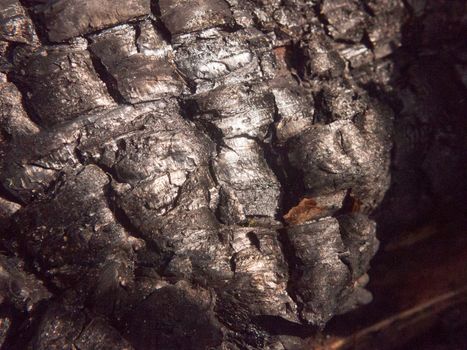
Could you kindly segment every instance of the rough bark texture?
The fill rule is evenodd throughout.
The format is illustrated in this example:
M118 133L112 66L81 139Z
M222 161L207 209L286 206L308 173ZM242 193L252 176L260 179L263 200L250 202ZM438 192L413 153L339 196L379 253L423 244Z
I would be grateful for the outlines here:
M434 204L455 205L464 194L465 126L466 50L452 33L461 34L466 21L464 1L268 0L49 0L2 0L0 7L0 217L3 253L0 257L0 299L4 308L0 321L0 340L7 349L302 349L304 337L337 315L372 300L365 288L370 260L377 250L376 222L368 216L376 211L384 232L418 221ZM449 25L445 38L435 30Z

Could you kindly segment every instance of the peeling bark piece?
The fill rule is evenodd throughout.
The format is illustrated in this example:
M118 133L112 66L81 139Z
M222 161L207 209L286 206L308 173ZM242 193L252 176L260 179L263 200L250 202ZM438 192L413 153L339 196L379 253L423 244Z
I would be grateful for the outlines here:
M40 118L43 124L49 126L68 121L84 113L97 109L112 106L114 102L107 93L105 85L98 77L95 71L89 54L83 46L79 46L72 48L58 46L41 49L32 55L25 63L24 75L18 78L27 86L27 97Z
M38 43L38 39L32 22L26 13L20 2L17 0L3 0L0 4L0 40L4 40L19 43L32 45Z
M248 216L266 216L274 218L277 209L279 196L279 183L274 174L266 163L264 159L262 150L256 141L242 137L224 140L227 147L222 149L214 164L214 171L224 193L228 199L225 209L227 213L232 210L241 214L239 218L229 218L235 221Z
M161 19L172 35L193 32L217 26L228 24L231 18L231 13L228 4L223 0L160 0L159 5L161 13Z
M231 86L221 87L206 93L195 95L194 98L200 115L195 117L195 119L209 124L213 124L221 132L223 137L244 136L264 138L274 117L274 102L270 93L263 87L255 85L251 86L240 84Z
M60 42L69 39L111 26L125 22L131 19L147 15L151 12L150 5L150 0L59 0L47 3L43 11L49 39L55 42Z
M322 215L323 209L317 206L316 201L311 198L303 198L298 204L298 205L292 208L284 215L284 219L287 223L295 225L304 223L307 221L312 220L318 218Z

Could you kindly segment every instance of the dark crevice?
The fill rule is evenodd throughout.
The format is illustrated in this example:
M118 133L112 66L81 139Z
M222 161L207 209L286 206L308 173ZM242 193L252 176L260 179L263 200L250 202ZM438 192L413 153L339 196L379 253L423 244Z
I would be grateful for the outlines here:
M330 24L326 16L321 12L323 0L320 0L316 2L316 3L313 7L314 12L316 17L323 27L325 34L332 39L332 36L329 34L328 27Z
M126 212L118 205L112 185L112 181L114 181L111 175L109 173L109 182L104 189L104 196L106 200L108 208L110 209L117 223L123 227L128 234L144 241L147 249L158 256L160 260L157 262L157 266L150 266L155 267L160 275L164 275L164 271L173 254L166 252L152 239L148 239L146 235L134 224ZM139 264L144 266L144 263Z
M374 45L371 40L369 36L369 34L367 30L364 30L364 33L362 37L361 42L364 46L373 52L374 52L375 48Z
M280 184L280 190L279 205L276 217L277 221L284 222L283 216L303 198L307 192L304 185L303 172L299 169L292 166L289 159L289 148L287 144L280 145L277 138L276 130L276 126L281 119L277 105L274 101L274 114L273 123L270 124L268 132L269 138L269 143L261 143L266 161L269 166L275 175ZM298 62L304 58L302 56Z
M9 254L20 257L24 264L22 268L25 273L32 275L43 284L46 289L55 297L60 296L63 292L52 280L50 276L48 276L42 272L48 270L42 267L41 257L32 256L25 242L19 239L25 235L21 232L19 225L22 223L16 220L12 220L9 225L7 230L2 235L2 246L6 249Z
M361 8L371 17L375 17L375 13L371 7L369 6L367 2L369 0L362 0L361 2L360 0Z
M21 94L22 105L29 119L38 126L46 130L47 130L47 126L43 122L41 118L36 112L34 108L30 102L26 97L28 95L29 89L26 82L24 77L19 76L13 72L9 72L7 75L8 82L13 83Z
M19 198L21 197L18 197L14 196L11 192L7 190L3 183L0 182L0 196L8 201L24 206L26 203Z
M172 41L172 35L161 19L161 12L159 4L159 1L155 0L151 0L151 12L157 17L157 21L155 21L154 25L157 30L162 36L165 41L169 43L173 42Z
M297 306L297 312L299 317L303 308L303 304L300 300L299 296L297 293L295 285L296 281L299 281L303 273L303 268L304 264L298 257L296 253L295 248L290 239L289 234L287 231L287 228L282 228L277 230L278 234L277 238L280 244L282 254L287 264L288 268L288 277L286 290L291 299L294 301Z
M116 103L123 105L128 103L118 89L118 83L114 76L109 72L100 59L100 58L95 55L92 50L88 50L94 69L99 78L105 85L108 93Z
M247 233L247 237L252 245L259 251L261 252L261 245L260 241L257 236L253 231Z
M43 300L36 304L32 312L30 313L21 312L9 305L4 303L0 310L0 319L5 317L11 319L11 325L7 333L4 341L2 345L2 349L15 350L20 350L27 349L29 344L36 334L39 324L49 305L48 301Z
M50 44L43 15L41 11L44 6L42 5L30 4L30 1L26 0L19 0L19 1L32 21L37 36L41 43L45 45Z
M273 335L288 335L298 337L304 339L312 336L316 334L317 330L313 327L311 327L290 321L278 316L261 315L263 316L257 316L252 319L253 323L265 330L269 333Z

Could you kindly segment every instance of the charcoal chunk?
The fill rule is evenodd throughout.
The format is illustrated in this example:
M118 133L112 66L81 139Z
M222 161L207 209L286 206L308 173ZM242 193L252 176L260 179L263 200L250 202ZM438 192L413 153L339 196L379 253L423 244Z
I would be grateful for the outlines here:
M36 279L34 275L26 273L21 265L21 262L17 259L7 257L1 254L0 259L0 304L7 302L12 303L18 310L23 312L32 310L40 301L48 299L52 296L51 295L42 282Z
M258 59L248 42L262 35L254 31L238 31L229 35L227 33L212 29L195 35L179 38L174 41L175 50L175 62L180 70L196 87L196 92L202 92L210 90L220 85L240 83L261 77L261 72Z
M20 1L16 0L3 0L0 6L0 40L33 45L38 44L38 40L33 23L27 14L25 9L21 5Z
M277 179L262 156L262 150L256 141L243 137L239 137L225 140L226 147L222 149L214 164L214 170L217 178L227 199L226 203L227 211L239 212L239 216L231 218L232 221L243 220L248 216L266 216L274 218L278 207L278 201L280 192L279 187L279 183Z
M132 248L133 242L121 226L114 222L112 213L107 206L104 189L108 182L107 176L98 168L92 165L79 170L75 179L56 193L55 200L47 205L32 205L17 212L14 219L21 227L17 238L36 262L41 270L45 270L57 286L74 286L86 293L96 288L101 284L103 288L112 283L117 285L131 277L133 267L132 260ZM100 280L99 276L109 268L116 270L110 276L110 281L104 277ZM89 281L78 286L75 284L88 274ZM80 211L85 207L87 215L83 216ZM65 203L70 204L72 209L67 209ZM44 213L56 213L52 217ZM93 183L93 187L88 187L89 183Z
M302 307L300 315L306 321L315 324L322 325L327 322L334 313L349 309L359 303L371 301L366 293L364 298L360 287L356 282L368 268L369 259L375 254L378 246L373 222L360 215L351 215L342 217L325 219L289 228L287 232L288 241L297 261L297 278L292 287ZM343 305L338 301L343 301Z
M161 0L159 3L161 14L161 19L172 35L184 33L188 33L198 31L212 27L225 25L230 22L231 14L228 4L223 0L178 0L174 1L168 0Z
M123 26L114 28L92 37L93 43L89 48L102 62L108 71L116 81L116 88L124 99L130 103L135 103L153 100L171 96L177 96L182 93L183 83L177 74L173 63L167 62L167 57L158 57L152 55L152 51L144 51L147 53L139 53L135 44L135 30L129 26Z
M303 304L301 317L311 323L321 325L328 321L334 312L343 291L351 280L350 272L346 264L340 258L345 252L345 247L340 235L338 220L332 218L291 228L287 232L292 248L300 262L297 271L301 276L294 285L294 289Z
M321 12L326 18L328 23L327 28L330 34L334 39L347 40L357 42L361 40L365 26L366 17L358 1L337 0L325 0L321 6Z
M264 138L274 117L274 102L270 93L264 87L239 84L231 86L221 87L209 92L195 95L195 99L199 113L196 119L215 126L221 132L223 137L243 136Z
M372 207L380 201L389 183L386 170L389 165L388 138L383 135L390 130L382 131L381 137L375 138L364 129L373 128L372 116L362 123L367 126L362 130L349 120L339 120L326 125L317 125L298 138L292 141L289 156L291 163L294 167L303 169L305 186L314 194L326 194L347 188L352 188L363 202ZM376 114L376 118L385 118L383 114Z
M106 0L102 1L96 0L60 0L47 3L42 11L46 25L49 39L55 42L59 42L114 25L122 23L128 20L150 14L150 0L120 0L114 1Z
M0 122L4 133L16 139L22 136L38 133L40 128L31 120L23 107L22 95L14 84L6 82L4 83L0 83Z
M19 78L25 85L27 89L27 97L43 124L48 126L68 121L84 113L97 109L111 106L114 102L107 92L105 85L98 77L89 54L84 44L81 42L72 48L60 46L44 47L34 53L24 62L25 66L23 73Z

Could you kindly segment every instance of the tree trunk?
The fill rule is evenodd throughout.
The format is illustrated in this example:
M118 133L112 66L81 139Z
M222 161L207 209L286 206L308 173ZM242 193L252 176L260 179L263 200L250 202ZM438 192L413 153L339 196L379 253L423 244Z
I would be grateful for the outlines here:
M340 348L335 343L321 342L318 332L334 317L371 302L367 271L381 241L385 251L377 264L390 268L370 274L376 286L391 274L390 259L401 249L417 249L417 243L438 235L429 226L454 221L465 207L466 91L466 50L462 35L466 25L464 1L335 0L2 0L0 7L0 213L2 254L0 258L0 343L7 349L268 349ZM352 338L363 344L376 328L387 349L402 345L393 329L402 323L415 336L433 324L428 321L465 297L461 282L458 289L398 307L411 309L370 326L356 321L350 336L336 338L347 349ZM423 223L431 224L416 234L404 234ZM388 283L403 284L397 277Z

